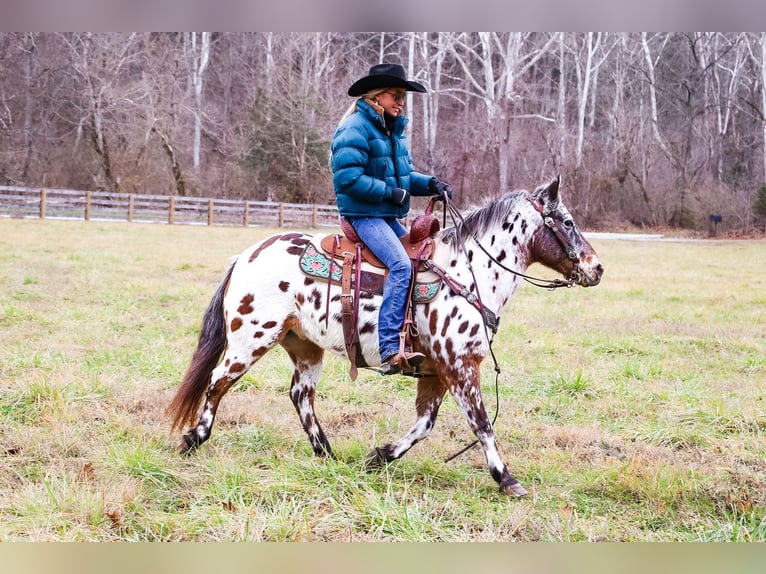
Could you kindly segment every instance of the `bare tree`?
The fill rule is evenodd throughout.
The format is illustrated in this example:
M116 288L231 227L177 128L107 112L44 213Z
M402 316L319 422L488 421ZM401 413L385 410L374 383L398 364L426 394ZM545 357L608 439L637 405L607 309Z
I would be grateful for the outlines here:
M573 36L573 49L575 53L574 64L577 80L577 135L575 149L575 166L578 170L582 165L587 106L591 103L591 114L590 127L593 127L595 102L596 98L595 91L598 71L605 62L611 51L611 46L603 47L609 36L605 33L586 32L581 46L579 42L579 34Z
M24 145L24 158L21 176L24 180L28 180L30 173L30 167L34 144L32 136L33 110L34 106L33 85L35 80L37 63L36 60L36 34L32 32L24 34L24 50L25 54L24 81L24 119L23 123Z
M641 37L643 52L645 57L646 69L649 82L648 86L651 106L650 117L652 133L658 145L668 159L672 159L672 154L667 143L662 135L660 131L659 122L657 96L656 62L650 51L648 33L644 32ZM661 44L663 48L669 39L666 35L662 40Z
M410 135L415 164L452 182L462 203L474 201L485 193L530 184L555 169L572 185L571 206L593 223L621 218L640 225L667 224L701 226L714 211L748 228L756 195L766 176L766 34L709 32L693 33L367 33L0 33L0 180L8 182L148 192L323 201L333 198L325 149L349 100L344 89L379 61L397 61L430 91L409 101Z
M267 200L308 201L327 197L332 193L327 164L329 141L323 137L323 124L328 121L328 108L322 104L327 99L317 97L316 66L331 68L330 64L316 51L323 44L312 37L300 34L287 34L270 37L274 69L266 84L267 88L258 91L250 116L246 154L243 164L259 183L261 192Z
M498 164L499 189L501 193L509 190L510 162L512 155L510 130L516 109L517 79L531 69L550 49L557 38L556 34L551 35L538 44L534 35L527 33L510 33L482 32L477 34L459 34L451 45L451 52L459 63L467 83L466 91L481 101L486 111L486 119L495 156Z
M186 37L187 56L190 61L190 73L191 81L194 92L194 106L192 111L194 118L193 165L194 171L199 171L200 165L200 155L203 109L202 102L205 73L209 63L210 55L210 32L203 32L199 33L189 32Z
M766 32L760 34L760 38L761 56L760 60L761 84L761 118L763 137L763 160L764 176L763 181L766 182Z
M87 136L99 158L99 170L94 176L97 187L120 190L120 177L116 174L111 141L111 134L120 130L126 102L129 102L136 88L126 70L136 56L136 34L110 34L76 33L61 36L69 51L71 69L76 87L78 87L76 104L79 109L80 116L77 128L77 142L83 136Z
M433 35L426 33L413 34L422 65L423 75L422 79L429 88L429 93L420 99L421 105L421 118L423 137L425 144L426 170L434 171L434 151L437 146L437 137L439 130L439 120L440 100L442 93L442 82L445 59L452 41L452 35L440 32ZM432 40L429 36L436 36Z

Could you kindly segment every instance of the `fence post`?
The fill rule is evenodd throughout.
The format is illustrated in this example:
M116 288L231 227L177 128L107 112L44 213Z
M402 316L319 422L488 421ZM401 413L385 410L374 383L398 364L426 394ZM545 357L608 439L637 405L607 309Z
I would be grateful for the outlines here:
M43 188L40 191L40 204L39 215L40 219L45 219L46 215L46 206L47 190Z
M134 194L130 193L132 194L129 194L128 203L128 214L127 219L130 224L133 220L134 202Z
M281 201L279 204L279 211L278 226L279 228L283 227L284 223L284 209L283 204Z
M208 226L212 226L213 224L213 199L209 197L208 204Z
M312 227L314 228L318 228L318 208L317 204L313 204L312 219Z
M244 214L243 223L244 227L248 227L249 225L249 205L247 200L245 200L244 203Z
M169 203L169 210L168 223L172 225L174 222L175 196L170 196Z
M91 191L86 191L85 206L85 211L84 215L85 221L90 221L91 215Z

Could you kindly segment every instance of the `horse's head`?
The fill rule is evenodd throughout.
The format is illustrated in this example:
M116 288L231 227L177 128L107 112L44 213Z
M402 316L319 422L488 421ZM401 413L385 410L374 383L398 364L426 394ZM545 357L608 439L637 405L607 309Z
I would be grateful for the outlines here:
M566 207L560 199L559 190L559 176L549 182L538 187L531 194L531 202L540 215L543 222L534 234L532 245L532 253L533 259L561 273L576 284L586 287L597 285L600 281L604 270L594 249L583 236Z

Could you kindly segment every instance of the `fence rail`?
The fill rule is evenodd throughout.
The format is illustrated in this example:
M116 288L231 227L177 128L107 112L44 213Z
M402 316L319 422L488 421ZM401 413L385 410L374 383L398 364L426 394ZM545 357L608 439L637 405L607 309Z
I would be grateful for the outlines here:
M131 222L209 225L295 227L309 227L338 226L338 209L332 205L304 204L242 200L135 194L43 188L0 186L0 217L23 218L44 218L125 221Z

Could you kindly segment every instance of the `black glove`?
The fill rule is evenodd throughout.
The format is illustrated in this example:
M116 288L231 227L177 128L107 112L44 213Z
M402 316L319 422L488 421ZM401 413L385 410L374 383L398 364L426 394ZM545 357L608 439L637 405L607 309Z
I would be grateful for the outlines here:
M439 196L443 201L446 195L451 201L453 197L453 192L451 186L447 183L440 180L436 177L432 177L428 185L428 191L433 194Z
M399 188L393 188L391 194L390 201L396 205L403 206L407 201L409 197L409 193L405 189Z

